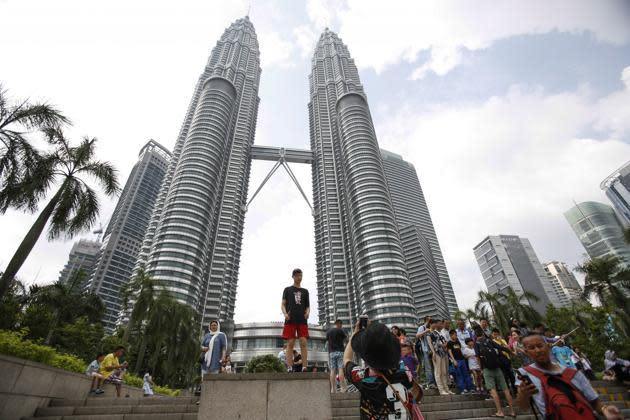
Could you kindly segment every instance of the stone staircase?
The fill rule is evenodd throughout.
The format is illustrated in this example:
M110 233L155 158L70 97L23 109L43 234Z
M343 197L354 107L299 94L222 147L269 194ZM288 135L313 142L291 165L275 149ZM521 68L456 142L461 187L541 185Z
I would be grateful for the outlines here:
M96 396L81 400L51 400L49 407L39 407L33 417L25 417L21 420L196 420L198 409L196 397L163 397L159 396L142 398L103 398Z
M494 404L492 400L480 395L452 395L442 396L438 394L437 390L426 390L424 396L421 407L422 412L426 420L468 419L485 420L490 420L495 412ZM617 405L625 418L630 418L630 396L627 388L604 381L594 381L592 384L599 394L602 401L606 404ZM359 420L359 393L340 393L332 394L333 420ZM517 415L516 420L535 420L535 416L530 411L524 412L516 409Z
M26 417L21 420L196 420L198 409L196 397L163 397L157 396L149 398L121 398L91 397L80 400L68 400L52 399L48 407L39 407L33 417ZM494 412L494 403L479 395L457 395L439 396L436 390L426 390L421 407L426 420L466 419L489 420ZM630 397L628 388L610 382L594 381L593 385L603 402L618 406L625 418L630 418ZM359 392L331 394L333 420L359 420ZM517 411L517 420L535 420L534 416L528 412Z

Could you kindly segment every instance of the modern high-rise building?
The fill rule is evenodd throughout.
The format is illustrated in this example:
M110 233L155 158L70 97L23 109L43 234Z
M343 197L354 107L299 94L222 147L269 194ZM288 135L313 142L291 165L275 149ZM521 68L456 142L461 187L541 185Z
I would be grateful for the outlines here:
M386 177L398 228L400 233L410 281L417 312L420 318L429 315L435 317L450 318L458 309L452 286L425 198L414 166L410 163L405 161L400 155L381 149L381 153Z
M196 86L167 171L142 248L137 269L143 268L160 286L181 302L191 305L201 315L203 324L207 325L211 318L229 322L233 319L244 217L251 162L250 149L253 143L259 102L258 89L261 72L257 37L250 19L246 17L234 22L223 34L213 50Z
M617 214L623 225L627 226L630 225L630 162L628 162L606 178L600 185L601 188L612 203Z
M497 236L489 236L472 249L487 287L489 293L498 293L510 288L520 295L526 292L534 294L539 300L529 300L529 304L541 314L545 314L547 305L551 304L556 307L560 307L561 305L554 287L555 280L546 273L528 239L513 235L501 235Z
M561 293L558 294L562 296L561 303L564 307L568 305L573 301L578 301L581 297L583 291L575 276L564 262L552 261L544 264L545 271L556 279L561 288Z
M170 152L154 140L150 140L139 152L138 160L130 174L108 225L105 231L100 255L93 274L87 285L88 289L100 296L105 305L106 309L103 321L103 326L108 333L113 331L121 309L121 289L130 279L137 259L160 187L170 159Z
M624 241L623 227L612 207L602 203L589 201L577 204L563 214L585 249L590 258L598 258L611 256L620 258L623 263L630 264L630 246Z
M74 243L70 252L68 261L60 273L58 281L63 283L67 283L78 275L81 282L81 287L88 281L95 267L101 246L101 242L82 239Z
M321 324L332 323L337 317L349 326L361 314L366 313L370 319L385 323L413 327L417 326L417 317L400 238L368 104L356 67L347 47L335 33L326 29L319 39L312 60L312 71L309 77L310 89L309 115L311 147L314 159L312 166L313 191L315 214L315 238L319 315Z

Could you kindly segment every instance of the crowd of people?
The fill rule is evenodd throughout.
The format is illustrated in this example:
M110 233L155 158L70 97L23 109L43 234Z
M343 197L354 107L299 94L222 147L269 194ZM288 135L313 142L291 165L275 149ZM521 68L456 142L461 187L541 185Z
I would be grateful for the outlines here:
M361 393L361 419L379 419L393 413L408 418L417 418L413 410L419 410L418 388L437 389L440 395L463 394L482 394L493 401L496 409L494 417L516 416L515 406L525 410L531 409L541 418L570 419L595 419L596 412L608 419L622 419L618 407L603 404L588 380L595 379L588 357L578 348L571 348L568 344L570 333L558 336L550 329L541 324L534 325L531 329L517 320L512 321L506 337L485 318L468 326L465 320L459 319L453 329L449 320L426 317L415 334L415 341L401 328L394 326L388 332L384 325L375 322L365 329L357 325L347 345L344 357L345 375ZM610 350L606 355L606 370L621 381L627 380L629 363L616 357ZM388 390L394 382L402 386L393 399L388 396ZM356 352L363 361L363 365L359 367L353 357ZM501 396L507 404L507 413L503 407ZM412 392L414 385L417 393Z
M585 353L568 343L572 331L559 336L541 323L530 328L517 320L511 320L509 332L491 326L488 319L481 318L478 323L459 319L452 328L450 320L427 317L412 336L396 325L390 328L361 316L349 336L340 319L326 334L328 349L331 392L359 391L361 395L360 411L362 419L374 420L394 418L421 419L421 401L425 389L436 389L440 395L465 394L482 394L493 401L496 409L494 417L516 416L515 406L525 410L531 409L541 418L592 420L598 414L609 420L622 419L619 409L612 405L604 405L590 383L595 377L591 363ZM302 372L308 370L308 319L310 306L308 290L301 287L302 271L296 268L292 273L294 283L283 291L281 307L285 322L282 336L286 342L278 357L288 372ZM218 321L212 321L206 335L201 339L201 375L233 372L227 349L228 341ZM103 394L102 384L112 383L119 397L128 362L119 362L126 349L120 345L110 355L98 354L85 373L92 378L91 394ZM609 350L605 356L604 380L630 381L630 363ZM144 395L153 395L153 380L147 372L144 377ZM501 396L506 401L508 410L504 411ZM294 348L297 340L300 352Z

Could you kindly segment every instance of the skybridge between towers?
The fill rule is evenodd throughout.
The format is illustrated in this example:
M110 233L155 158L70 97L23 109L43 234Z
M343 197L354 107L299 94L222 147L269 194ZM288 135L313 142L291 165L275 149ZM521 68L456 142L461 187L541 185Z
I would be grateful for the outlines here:
M246 204L242 209L246 212L250 204L258 194L263 187L274 174L281 165L284 168L300 192L310 209L312 214L315 215L315 211L309 200L290 167L288 164L293 163L312 164L313 160L313 153L309 150L289 148L269 146L264 146L252 145L250 155L251 159L256 160L272 161L277 163L272 168Z

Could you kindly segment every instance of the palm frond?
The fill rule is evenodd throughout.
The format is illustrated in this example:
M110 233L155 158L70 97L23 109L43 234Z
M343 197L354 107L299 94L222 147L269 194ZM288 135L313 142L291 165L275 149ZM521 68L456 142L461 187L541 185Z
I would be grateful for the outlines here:
M71 238L76 235L89 228L94 224L98 216L99 210L99 204L97 196L94 190L85 185L79 187L78 194L78 205L75 209L72 218L68 220L68 224L66 230L67 236Z
M53 240L59 237L69 226L69 221L72 216L73 210L79 206L81 194L81 187L79 181L73 178L69 178L64 181L62 188L63 188L59 202L55 208L52 215L48 232L48 236L49 240Z
M84 173L93 177L99 182L108 196L116 195L120 190L120 188L117 177L117 171L111 163L107 162L94 161L84 165L76 171L79 173Z
M27 101L24 101L11 109L0 122L0 130L12 124L17 124L22 126L29 130L37 129L45 126L56 127L68 124L71 124L69 119L62 114L59 110L48 104L44 103L31 104Z

